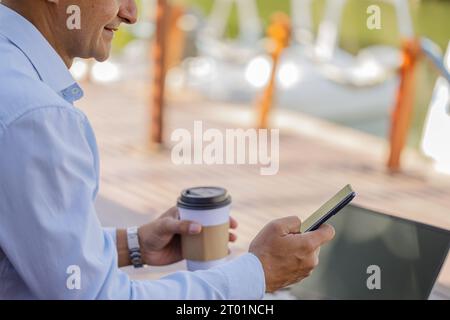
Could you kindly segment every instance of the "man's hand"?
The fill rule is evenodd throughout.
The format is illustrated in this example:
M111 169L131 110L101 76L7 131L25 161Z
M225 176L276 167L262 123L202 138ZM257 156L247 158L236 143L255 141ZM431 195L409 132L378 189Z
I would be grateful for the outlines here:
M249 252L257 256L261 262L265 273L266 289L267 292L273 292L279 289L302 280L310 275L313 269L317 266L319 261L318 257L320 246L329 241L334 237L335 232L332 226L325 224L321 226L318 230L301 234L300 231L301 220L297 217L293 216L272 221L263 228L251 243L249 248Z
M181 245L181 235L197 234L201 232L201 225L197 223L188 221L180 221L179 216L178 209L173 207L153 221L140 227L138 232L143 262L149 265L160 266L174 263L182 260ZM230 217L230 229L237 229L237 221ZM236 241L237 237L234 233L229 233L229 241L232 242Z

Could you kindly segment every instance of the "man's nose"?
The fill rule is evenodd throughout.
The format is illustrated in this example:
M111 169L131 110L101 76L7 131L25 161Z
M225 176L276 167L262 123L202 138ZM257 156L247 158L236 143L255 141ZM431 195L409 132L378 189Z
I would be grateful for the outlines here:
M135 24L137 20L137 8L135 0L122 0L121 3L118 15L125 23L130 24Z

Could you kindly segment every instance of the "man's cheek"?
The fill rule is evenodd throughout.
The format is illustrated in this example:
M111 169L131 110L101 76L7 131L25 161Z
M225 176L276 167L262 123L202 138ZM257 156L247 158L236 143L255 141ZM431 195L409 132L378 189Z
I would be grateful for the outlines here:
M106 24L110 23L117 16L119 12L120 6L120 1L117 2L119 3L114 3L114 0L108 0L106 4L94 6L94 8L92 8L92 12L96 13L96 17L97 21L102 21Z

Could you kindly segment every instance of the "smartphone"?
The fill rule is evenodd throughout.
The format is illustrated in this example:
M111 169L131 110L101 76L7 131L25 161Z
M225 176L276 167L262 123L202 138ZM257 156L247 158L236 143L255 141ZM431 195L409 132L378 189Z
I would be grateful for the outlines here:
M325 222L352 201L356 194L352 189L351 185L347 185L342 189L333 197L324 204L310 216L301 224L300 231L302 233L316 230Z

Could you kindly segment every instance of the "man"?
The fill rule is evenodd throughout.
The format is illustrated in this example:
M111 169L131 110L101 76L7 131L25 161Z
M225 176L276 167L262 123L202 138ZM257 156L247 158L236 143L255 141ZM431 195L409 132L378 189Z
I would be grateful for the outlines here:
M179 234L194 234L201 231L201 226L194 223L179 221L177 209L171 209L156 220L140 227L131 235L125 230L103 229L98 221L93 204L98 190L98 154L94 135L85 115L72 104L84 95L68 71L75 57L92 58L102 61L108 58L114 33L121 23L133 24L136 20L136 4L131 0L3 0L0 6L0 298L21 299L261 299L263 295L298 281L309 275L318 262L318 247L334 237L334 230L328 224L314 232L299 234L300 220L293 216L271 222L257 236L250 245L249 252L219 267L199 272L178 272L156 281L132 281L119 267L132 264L127 244L130 236L137 237L143 263L150 265L165 265L181 260ZM81 11L81 29L67 28L67 8L75 4ZM68 280L73 271L80 275L80 281L72 283ZM229 227L236 228L236 222L232 220Z

